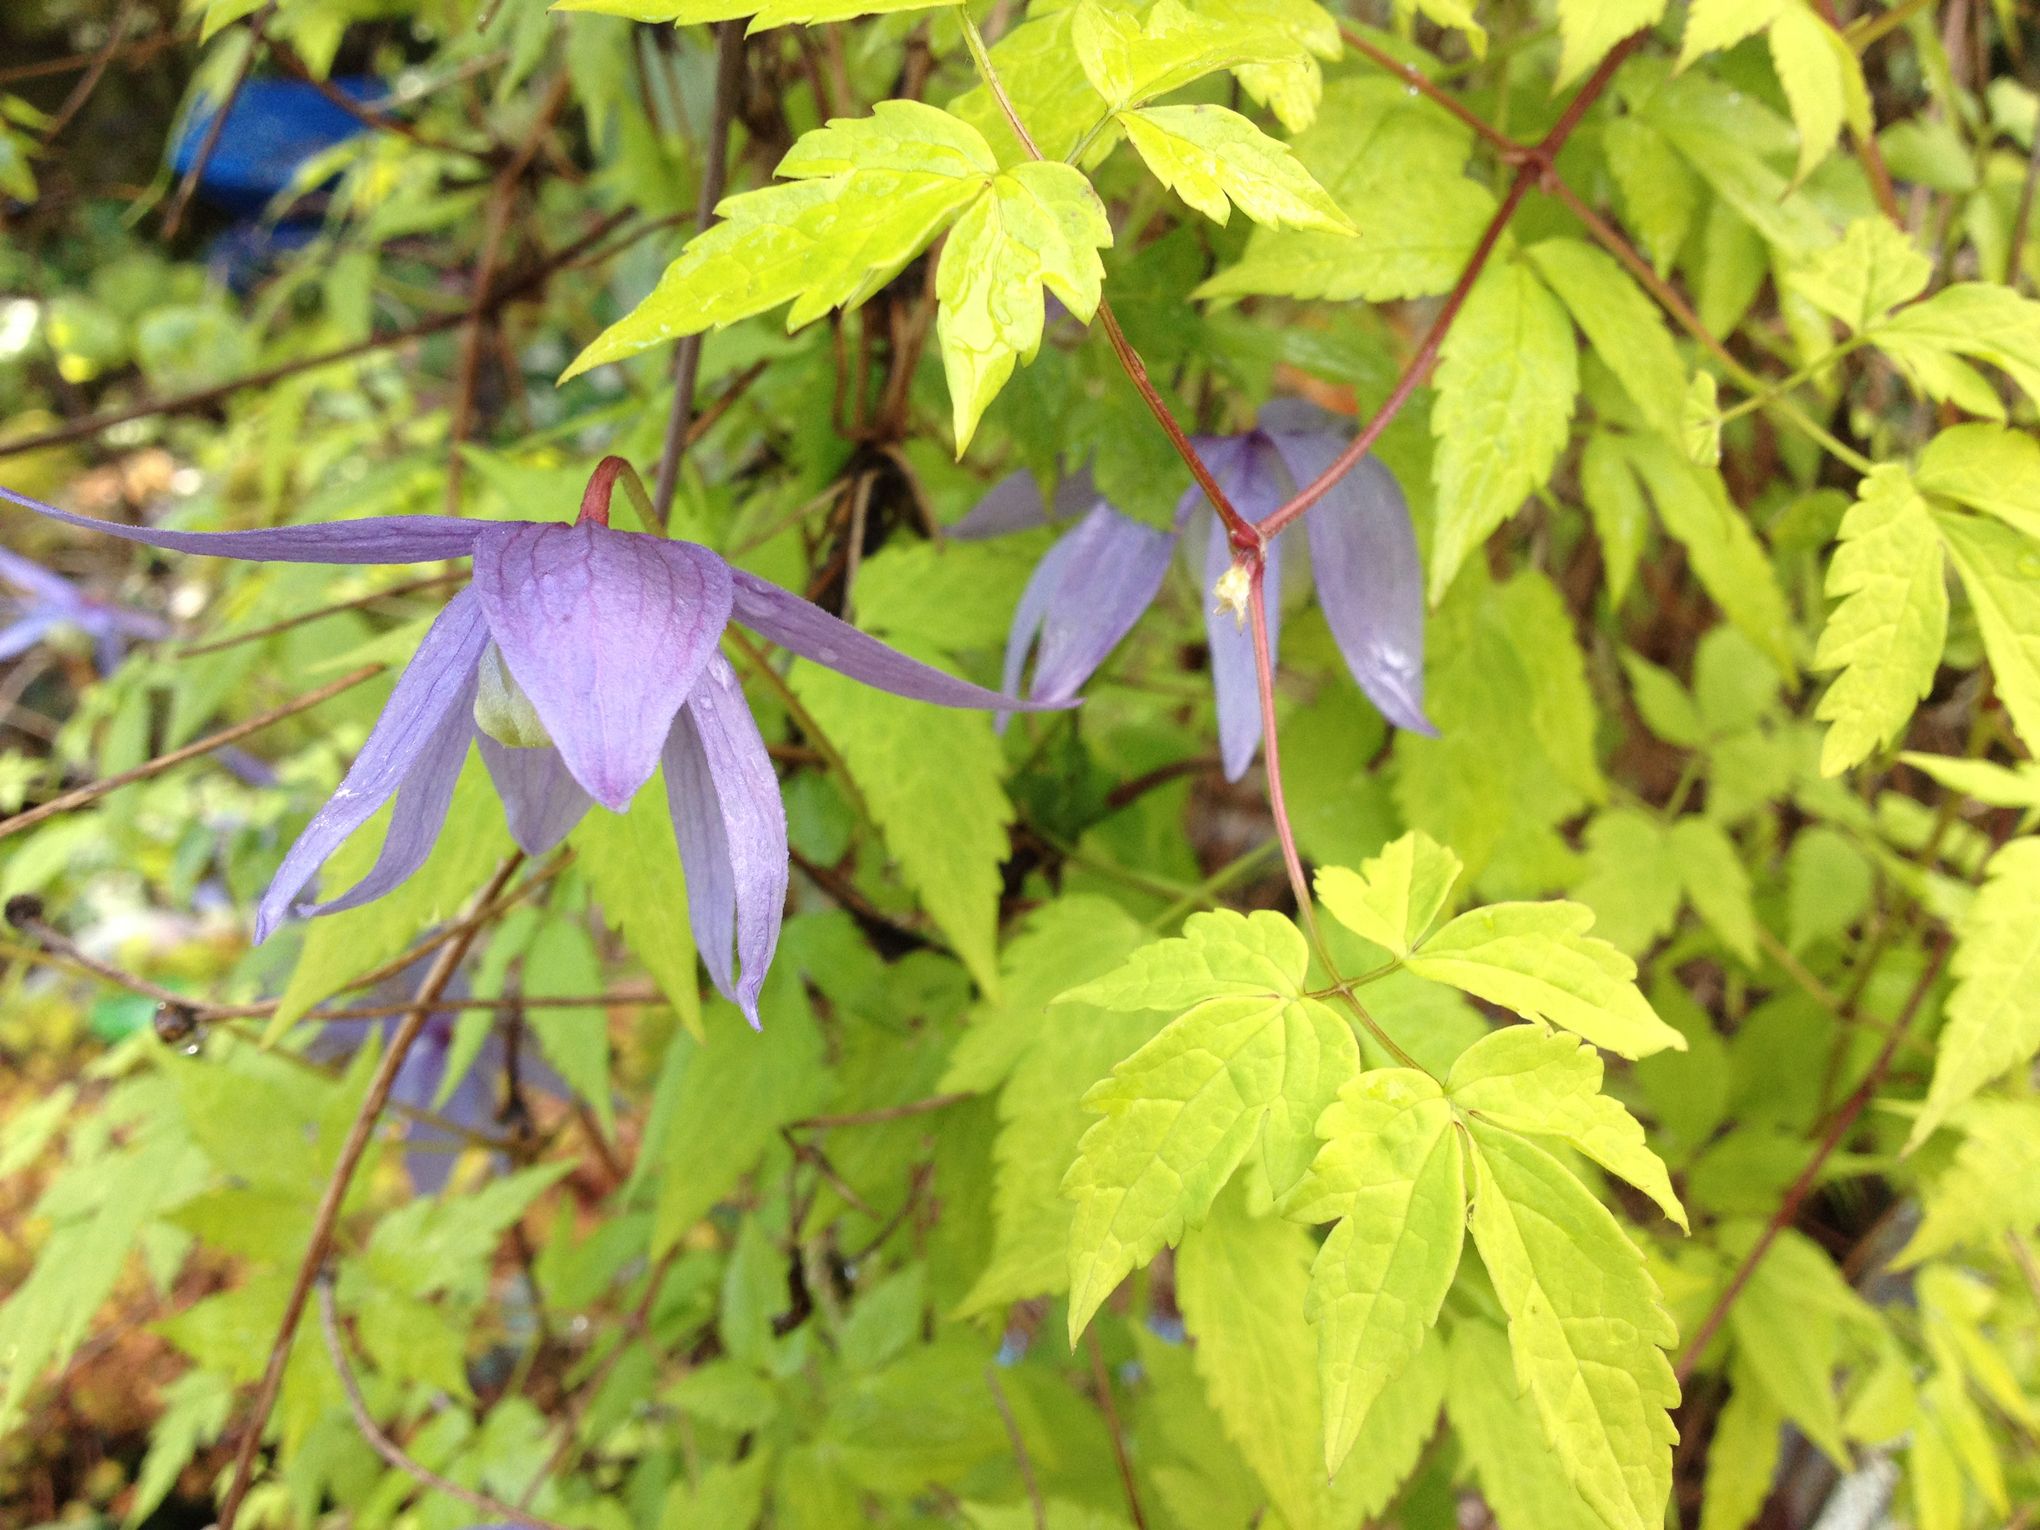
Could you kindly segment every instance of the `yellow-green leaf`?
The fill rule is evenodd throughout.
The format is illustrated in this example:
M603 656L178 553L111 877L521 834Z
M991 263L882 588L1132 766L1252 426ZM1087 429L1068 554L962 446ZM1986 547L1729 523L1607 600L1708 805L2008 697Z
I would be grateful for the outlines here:
M1399 958L1406 956L1443 907L1463 867L1457 856L1420 831L1413 831L1388 844L1379 855L1365 861L1358 872L1336 866L1319 871L1314 885L1319 899L1340 923Z
M1635 1059L1666 1048L1684 1050L1685 1038L1658 1017L1634 982L1635 964L1613 946L1586 933L1594 921L1591 911L1576 903L1556 901L1540 903L1500 903L1463 913L1423 942L1407 964L1410 970L1521 1014L1570 1030L1599 1046Z
M645 301L598 336L568 367L566 378L691 333L724 326L790 302L789 330L837 307L854 308L885 284L983 192L999 165L983 135L962 120L921 102L882 101L867 118L837 120L800 138L778 166L787 183L726 198L717 209L723 220L690 241Z
M1281 141L1268 136L1239 114L1214 104L1141 108L1121 112L1117 118L1154 175L1192 207L1224 226L1234 205L1263 226L1313 229L1338 234L1353 234L1354 224Z
M2030 749L2040 749L2040 545L1996 520L1936 510L1933 516L1974 611L1999 696L2016 729Z
M1988 863L1985 883L1960 921L1951 968L1956 984L1947 1004L1947 1021L1937 1043L1933 1079L1907 1145L1914 1148L1987 1083L2040 1051L2040 917L2040 838L2026 837L2009 841Z
M1527 266L1513 263L1491 269L1478 281L1442 345L1431 424L1437 440L1433 474L1437 490L1437 515L1428 585L1430 600L1439 600L1463 561L1545 481L1566 441L1578 382L1576 349L1565 309Z
M1602 1093L1603 1063L1596 1051L1572 1038L1537 1025L1506 1026L1477 1041L1455 1060L1445 1088L1453 1106L1513 1132L1562 1140L1645 1193L1682 1229L1689 1225L1663 1163L1647 1144L1641 1124L1617 1101Z
M1347 1022L1316 999L1274 996L1213 998L1191 1009L1120 1065L1084 1097L1085 1108L1104 1116L1086 1132L1063 1189L1078 1205L1071 1231L1069 1330L1073 1341L1124 1276L1205 1219L1217 1194L1259 1141L1263 1165L1277 1194L1285 1193L1303 1175L1316 1149L1313 1123L1359 1065L1357 1046Z
M1367 1072L1349 1082L1318 1124L1326 1143L1285 1209L1291 1217L1313 1221L1338 1220L1313 1262L1305 1312L1317 1331L1317 1370L1323 1398L1324 1466L1332 1474L1341 1469L1379 1396L1414 1360L1436 1320L1459 1263L1466 1216L1464 1161L1451 1107L1434 1079L1412 1069Z
M1548 1153L1521 1137L1475 1119L1468 1128L1477 1152L1472 1235L1507 1316L1516 1378L1533 1402L1553 1452L1572 1483L1614 1530L1660 1530L1671 1481L1671 1446L1677 1436L1669 1415L1680 1393L1664 1351L1678 1336L1639 1253L1610 1212Z
M1098 305L1104 272L1096 250L1113 242L1105 211L1084 175L1072 166L1051 162L1027 162L997 176L957 222L944 249L937 274L938 335L952 400L957 453L961 457L983 412L1021 360L1031 361L1039 347L1044 321L1043 287L1054 293L1072 313L1087 323Z
M1948 601L1940 539L1926 503L1903 468L1883 464L1861 481L1858 499L1842 520L1839 546L1827 575L1827 593L1841 600L1824 626L1813 662L1814 669L1842 671L1820 700L1816 715L1830 725L1822 748L1821 773L1835 776L1897 739L1931 685L1947 637Z

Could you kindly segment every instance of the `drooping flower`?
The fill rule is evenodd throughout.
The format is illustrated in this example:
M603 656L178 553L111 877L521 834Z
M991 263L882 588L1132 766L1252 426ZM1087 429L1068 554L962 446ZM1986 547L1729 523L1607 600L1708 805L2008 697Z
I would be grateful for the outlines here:
M355 907L386 894L423 865L440 832L471 741L479 745L518 845L535 856L555 847L594 803L621 813L661 766L689 890L690 919L709 977L751 1020L777 940L788 882L788 832L777 777L736 675L717 647L732 619L790 651L887 692L944 705L993 710L1069 704L1021 701L957 679L912 659L699 545L609 527L609 494L624 463L611 457L598 468L576 522L487 522L421 514L211 534L131 527L71 514L0 488L0 497L59 521L172 551L287 563L396 564L473 557L473 579L435 618L345 778L289 851L258 907L255 934L262 941L290 914L309 916ZM324 901L298 901L328 856L394 796L396 804L378 861L358 885Z
M13 659L56 631L71 627L85 634L94 644L95 663L103 676L118 666L129 640L156 640L168 635L168 625L154 615L96 597L30 559L0 547L0 584L16 594L0 588L0 661Z
M1027 696L1038 704L1069 700L1137 621L1162 587L1172 546L1182 541L1202 589L1211 590L1234 562L1230 541L1215 511L1195 484L1185 492L1169 530L1144 525L1118 512L1079 473L1057 490L1057 511L1081 500L1088 507L1038 564L1023 593L1008 640L1003 685L1013 691L1033 658ZM1264 589L1270 656L1278 652L1283 566L1307 550L1306 568L1334 638L1358 685L1392 723L1427 735L1436 732L1423 711L1423 580L1408 506L1392 474L1370 455L1345 474L1304 517L1306 538L1279 540L1265 564ZM1334 417L1298 400L1268 404L1256 429L1234 436L1194 438L1194 446L1236 509L1257 524L1333 462L1345 444ZM1226 607L1213 605L1206 617L1223 768L1229 781L1242 777L1260 748L1261 726L1251 632ZM1022 474L997 484L956 532L981 536L1051 523L1054 518Z

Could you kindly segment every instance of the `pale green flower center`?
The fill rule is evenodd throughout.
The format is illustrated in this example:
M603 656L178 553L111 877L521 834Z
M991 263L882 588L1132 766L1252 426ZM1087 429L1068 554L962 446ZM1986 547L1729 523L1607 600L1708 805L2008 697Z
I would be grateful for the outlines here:
M534 706L507 667L497 646L490 642L480 660L479 687L474 708L475 722L482 732L506 747L534 748L551 746L552 741Z

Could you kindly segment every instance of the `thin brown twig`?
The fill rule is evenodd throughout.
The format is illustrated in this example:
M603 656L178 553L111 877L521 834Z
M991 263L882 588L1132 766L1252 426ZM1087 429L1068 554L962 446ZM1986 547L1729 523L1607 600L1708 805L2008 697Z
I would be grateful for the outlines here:
M505 151L499 148L475 149L430 137L414 124L382 108L363 103L312 71L289 44L275 41L272 45L272 55L285 71L309 86L328 102L370 130L388 132L404 138L423 149L463 156L490 166L500 162Z
M998 1375L997 1364L988 1364L985 1371L985 1380L1007 1434L1032 1514L1035 1530L1047 1530L1048 1520L1046 1507L1031 1458L1017 1421Z
M464 577L456 572L424 577L302 612L264 626L232 633L180 648L173 656L179 659L191 658L225 650L271 637L320 620L384 600L397 598L446 585Z
M1522 146L1470 110L1452 94L1434 81L1413 63L1401 62L1350 27L1341 27L1340 35L1345 45L1382 69L1396 76L1419 93L1441 107L1495 149L1505 154L1517 152Z
M696 206L695 231L697 236L707 229L723 194L731 134L742 77L744 50L742 24L730 19L716 26L716 75L711 113L704 144L702 180ZM655 519L663 529L669 520L682 459L693 436L689 430L705 334L698 330L679 340L671 369L674 391L651 497Z
M122 45L123 34L136 7L137 0L124 0L110 25L106 41L45 128L41 140L45 150L56 141L91 97Z
M528 1502L546 1481L554 1477L566 1466L574 1453L580 1428L580 1415L575 1392L598 1396L628 1349L647 1330L658 1293L684 1246L676 1241L659 1256L650 1270L646 1289L626 1320L622 1336L580 1388L563 1394L562 1409L568 1414L566 1431L519 1501Z
M478 911L459 925L460 934L440 951L415 993L414 1006L390 1040L347 1135L316 1212L310 1240L285 1304L283 1315L235 1455L233 1476L218 1515L218 1530L231 1530L253 1479L255 1459L280 1387L292 1342L314 1284L331 1250L345 1197L374 1132L402 1064L423 1031L436 1004L484 924L489 909L522 862L522 852L512 852L476 900Z
M99 50L93 49L57 58L0 69L0 88L11 87L22 82L91 67L99 55ZM180 40L175 31L165 31L142 37L115 50L114 60L127 63L138 62L179 44Z
M0 840L58 815L83 807L129 785L151 778L186 762L225 747L299 713L304 712L383 672L387 665L366 665L320 688L273 709L115 775L81 786L0 822Z
M563 68L555 77L517 151L497 175L492 191L470 296L469 311L462 335L454 403L449 427L446 497L447 514L459 514L464 465L461 449L468 438L473 421L484 335L495 312L490 302L497 267L522 178L532 163L570 91L573 75Z
M270 0L251 18L246 52L229 87L213 112L190 165L177 188L164 219L162 235L166 242L176 237L191 199L221 138L229 116L263 52L267 25L274 11L276 0Z
M1951 943L1945 934L1936 940L1926 965L1865 1076L1836 1111L1815 1150L1713 1304L1681 1350L1673 1369L1682 1388L1775 1241L1792 1223L1828 1161L1839 1148L1880 1088L1902 1043L1949 955Z
M1085 1331L1094 1385L1106 1421L1115 1459L1132 1521L1137 1530L1146 1530L1146 1524L1123 1428L1115 1403L1109 1374L1105 1366L1096 1326L1092 1325Z
M338 1316L331 1274L322 1272L316 1282L319 1313L327 1351L339 1380L358 1434L385 1463L431 1490L444 1494L494 1520L514 1523L535 1530L569 1530L565 1526L449 1480L412 1458L382 1429L368 1407L347 1352Z
M287 378L454 329L468 320L468 310L459 309L420 321L393 332L279 364L224 382L178 395L106 411L30 435L0 441L0 459L88 439L121 424L150 417L189 414L209 408L240 392L263 388ZM590 231L521 275L501 283L489 299L492 311L527 296L558 272L568 268L635 214L624 208L604 216ZM604 259L614 255L634 239L665 225L665 220L648 223L602 253Z
M959 1091L929 1097L911 1102L852 1113L810 1116L787 1123L786 1131L821 1130L830 1128L884 1123L939 1111L974 1098L974 1093L967 1091Z

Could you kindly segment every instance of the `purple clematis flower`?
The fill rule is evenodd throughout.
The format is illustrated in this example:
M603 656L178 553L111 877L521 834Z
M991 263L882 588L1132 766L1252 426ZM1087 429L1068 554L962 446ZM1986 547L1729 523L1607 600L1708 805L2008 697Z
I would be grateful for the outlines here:
M14 597L0 593L0 661L15 658L59 628L72 627L82 631L93 641L96 665L102 675L110 674L119 664L128 640L154 640L167 636L169 628L159 617L90 595L71 582L23 556L0 548L0 584L19 593Z
M70 524L173 551L297 563L390 564L473 557L473 579L434 620L345 779L290 850L258 907L255 936L264 940L288 914L315 915L355 907L387 893L423 865L441 829L471 741L479 745L518 845L533 855L553 848L594 803L620 813L661 766L689 889L690 921L710 978L751 1020L777 941L788 883L787 825L775 771L735 674L717 646L732 619L782 647L884 691L945 705L993 710L1069 705L1066 698L1031 703L991 691L929 668L696 544L609 528L608 497L625 463L610 457L595 472L576 522L487 522L418 514L225 533L185 532L119 525L71 514L0 488L0 498ZM298 901L328 856L394 796L396 805L378 862L358 885L325 901Z
M1212 588L1233 562L1232 547L1218 516L1194 483L1184 494L1171 529L1146 526L1115 511L1078 473L1057 490L1055 511L1081 501L1089 506L1038 564L1020 599L1006 650L1004 686L1014 691L1033 656L1028 697L1039 704L1072 698L1161 590L1173 546L1182 539L1203 588ZM1392 723L1428 735L1436 731L1423 712L1423 582L1410 512L1392 473L1370 456L1342 477L1305 518L1309 570L1335 640L1359 686ZM1254 430L1235 436L1195 438L1195 447L1233 504L1250 521L1259 522L1332 463L1345 443L1336 418L1296 399L1268 404ZM1232 781L1244 775L1260 747L1261 727L1251 633L1223 607L1206 614L1224 774ZM958 536L985 536L1056 521L1023 473L1001 481L956 529ZM1264 588L1271 656L1278 650L1284 549L1279 546L1265 564Z

